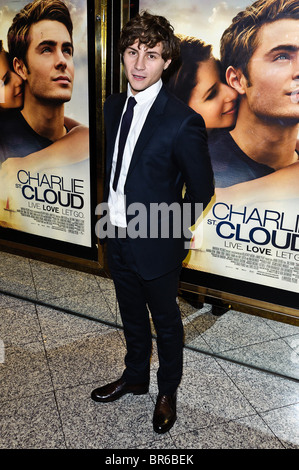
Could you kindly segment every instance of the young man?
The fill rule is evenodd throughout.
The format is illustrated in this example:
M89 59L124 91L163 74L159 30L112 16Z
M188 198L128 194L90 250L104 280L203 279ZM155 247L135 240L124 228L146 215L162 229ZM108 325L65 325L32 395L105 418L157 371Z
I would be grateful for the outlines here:
M127 348L124 373L121 378L92 392L92 397L95 401L104 402L115 400L127 393L142 394L148 392L152 342L148 307L156 329L159 362L158 379L159 393L154 413L153 424L155 432L164 433L171 428L176 418L176 393L182 373L183 331L181 316L176 300L181 264L187 252L183 232L178 237L172 236L173 222L169 216L170 235L164 238L161 234L162 218L150 219L151 205L165 203L169 207L173 202L183 209L189 204L202 203L203 209L208 204L214 192L212 171L207 146L207 137L202 118L188 107L170 95L162 84L161 76L179 52L179 43L173 32L173 28L165 18L144 12L131 20L123 29L120 40L120 50L128 83L127 93L109 96L105 104L105 119L107 138L106 182L104 200L108 202L111 222L116 228L116 237L108 237L108 260L110 270L115 286L124 328ZM119 172L117 163L121 116L134 97L133 118L124 150L122 165ZM129 210L137 202L147 210L142 226L147 228L147 236L131 238L128 227L132 217ZM157 228L157 236L150 237L152 228ZM184 182L186 186L184 200L182 194Z
M231 131L216 133L209 141L209 145L217 187L225 187L264 176L298 161L298 155L295 151L298 131L299 111L299 6L298 0L259 0L236 16L230 26L224 33L221 40L221 60L223 64L228 84L237 90L240 98L238 115L235 128Z
M11 157L22 157L46 147L66 134L64 111L64 103L71 100L74 76L72 32L73 27L69 11L65 4L59 0L37 0L25 6L16 16L8 32L8 43L10 56L13 60L14 69L23 80L24 84L24 104L22 111L14 110L1 115L0 163Z

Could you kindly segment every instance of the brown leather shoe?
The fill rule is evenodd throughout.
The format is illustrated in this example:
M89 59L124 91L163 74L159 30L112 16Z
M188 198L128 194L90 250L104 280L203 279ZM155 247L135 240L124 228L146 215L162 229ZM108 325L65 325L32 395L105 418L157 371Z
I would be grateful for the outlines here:
M172 395L158 395L153 417L153 425L154 431L160 434L164 433L170 430L176 420L176 392Z
M149 387L149 383L133 384L129 384L125 382L122 378L121 378L116 381L108 384L102 387L96 389L92 391L91 396L92 399L97 402L110 402L116 400L122 396L129 393L133 393L135 395L147 394Z

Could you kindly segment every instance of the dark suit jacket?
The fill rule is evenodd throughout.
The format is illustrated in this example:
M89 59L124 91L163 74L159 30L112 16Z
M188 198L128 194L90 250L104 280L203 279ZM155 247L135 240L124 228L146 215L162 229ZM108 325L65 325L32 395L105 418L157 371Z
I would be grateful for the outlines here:
M149 236L153 224L158 223L159 229L163 219L163 214L158 221L150 221L150 205L165 203L169 205L176 202L183 208L184 203L203 203L204 209L209 202L214 192L213 175L207 144L207 136L203 119L196 113L168 92L163 86L150 110L134 150L125 185L126 207L137 202L143 204L147 212L146 216L142 218L141 214L127 215L127 224L138 221L146 227ZM186 237L181 229L180 235L172 235L172 222L171 211L165 214L170 223L170 236L165 238L159 234L155 238L151 237L130 239L132 250L139 273L144 279L154 279L178 267L188 252L185 245ZM104 195L104 201L108 201L110 176L116 136L126 98L126 93L110 95L106 101L104 109L107 145L106 170L106 179ZM183 198L182 191L185 182L186 190Z

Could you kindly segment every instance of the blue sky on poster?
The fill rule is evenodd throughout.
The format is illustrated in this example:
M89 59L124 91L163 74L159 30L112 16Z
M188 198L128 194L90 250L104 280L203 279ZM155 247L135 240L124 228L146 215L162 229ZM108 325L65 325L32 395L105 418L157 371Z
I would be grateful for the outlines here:
M87 33L86 0L64 0L71 14L74 28L73 36L74 44L74 49L75 77L73 93L71 101L65 104L65 114L75 119L88 126L88 82L87 45ZM16 13L17 13L27 4L31 2L28 0L0 0L0 39L2 39L6 49L6 40L7 32Z
M159 14L166 17L175 28L175 32L187 35L195 36L203 40L207 43L213 45L214 55L218 57L219 53L219 44L222 33L230 23L232 18L241 10L251 3L249 0L231 0L227 1L209 0L140 0L140 9L146 9L154 14Z

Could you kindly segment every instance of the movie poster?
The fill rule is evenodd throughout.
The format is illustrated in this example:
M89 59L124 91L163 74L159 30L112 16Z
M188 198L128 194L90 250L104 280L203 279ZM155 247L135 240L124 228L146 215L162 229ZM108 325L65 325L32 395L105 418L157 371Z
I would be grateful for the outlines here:
M184 48L186 71L185 75L179 71L176 76L176 84L180 85L181 90L174 86L170 89L203 116L208 130L209 145L215 177L216 197L193 233L190 252L184 262L184 267L203 272L295 293L299 293L299 205L298 186L298 133L299 103L298 72L299 22L298 18L274 22L262 31L261 46L250 65L251 82L245 91L244 82L237 82L238 76L231 67L229 78L235 87L228 87L226 82L220 82L220 76L225 74L218 62L209 59L210 51L201 44L196 53L190 52L191 37L185 43ZM220 41L223 33L231 24L234 17L252 3L247 0L209 1L187 0L183 3L179 0L140 0L139 7L168 18L178 34L197 38L212 47L213 57L220 59ZM244 97L244 89L250 106L259 118L253 126ZM231 39L223 48L228 58L233 45ZM186 77L193 73L193 85ZM266 125L261 125L261 115Z
M0 227L6 228L85 247L91 247L89 128L88 50L87 37L87 0L65 0L62 11L57 10L57 2L53 0L46 1L49 15L36 22L44 13L41 9L34 12L35 20L22 37L22 22L26 24L25 16L21 10L31 2L24 0L11 1L0 0L0 39L2 43L0 60ZM23 37L29 37L25 54L23 50L26 41ZM20 14L24 19L13 21ZM6 55L10 47L12 51L11 56Z

